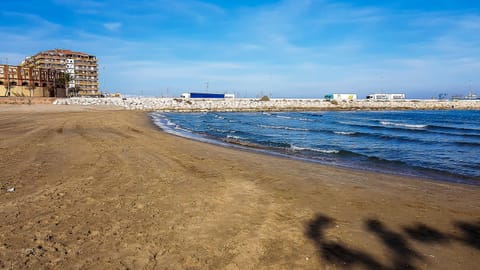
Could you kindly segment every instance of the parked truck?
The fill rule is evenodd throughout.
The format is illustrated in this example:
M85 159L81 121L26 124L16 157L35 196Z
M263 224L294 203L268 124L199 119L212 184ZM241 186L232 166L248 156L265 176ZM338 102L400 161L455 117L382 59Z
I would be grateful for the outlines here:
M370 94L366 96L366 99L369 100L404 100L405 98L405 94L390 94L382 93L380 94Z

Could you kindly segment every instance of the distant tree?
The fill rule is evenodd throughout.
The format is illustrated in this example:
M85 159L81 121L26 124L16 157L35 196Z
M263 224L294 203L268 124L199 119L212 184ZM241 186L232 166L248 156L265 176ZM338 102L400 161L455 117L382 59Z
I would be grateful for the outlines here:
M69 82L74 79L73 78L70 74L66 73L62 73L64 74L58 79L59 83L63 85L65 88L65 93L67 97L70 96L69 89Z

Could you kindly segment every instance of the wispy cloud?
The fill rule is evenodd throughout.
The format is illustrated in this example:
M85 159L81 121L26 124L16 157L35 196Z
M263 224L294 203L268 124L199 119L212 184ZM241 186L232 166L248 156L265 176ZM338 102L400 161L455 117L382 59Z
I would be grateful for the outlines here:
M6 21L10 21L9 27L4 26L0 28L5 29L22 29L22 32L38 33L38 30L45 30L41 32L52 32L61 29L61 25L48 20L38 14L22 12L14 11L0 11L2 18ZM13 21L16 24L12 24Z
M104 22L103 27L110 31L117 31L121 28L122 24L123 23L117 22L108 22L110 23L105 23Z

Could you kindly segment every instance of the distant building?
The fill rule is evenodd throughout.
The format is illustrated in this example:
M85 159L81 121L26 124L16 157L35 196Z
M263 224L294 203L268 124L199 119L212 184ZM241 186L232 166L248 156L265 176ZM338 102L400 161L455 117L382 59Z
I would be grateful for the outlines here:
M63 72L53 69L48 69L7 65L0 65L0 96L13 96L36 97L66 97L65 89L65 85L63 80L64 74Z
M96 56L81 52L74 52L70 50L57 49L40 52L27 58L19 65L26 67L39 68L49 70L57 70L69 74L71 78L68 85L69 95L98 95L98 68Z
M189 98L195 99L193 98L208 99L218 99L231 98L235 98L234 94L226 94L208 93L201 93L198 92L194 93L182 93L181 96L182 98L191 99Z

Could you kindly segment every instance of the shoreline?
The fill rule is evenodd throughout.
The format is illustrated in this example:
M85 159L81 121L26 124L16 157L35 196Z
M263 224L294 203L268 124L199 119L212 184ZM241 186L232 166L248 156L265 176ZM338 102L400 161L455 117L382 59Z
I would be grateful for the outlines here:
M396 171L392 168L389 170L385 168L381 169L375 169L373 162L369 167L365 167L366 164L338 163L331 163L311 158L288 154L286 149L274 149L266 146L258 145L248 142L229 139L222 140L221 138L206 136L192 132L177 131L160 122L162 121L154 118L151 111L148 115L152 122L158 130L181 138L199 142L243 151L294 160L349 170L364 172L378 173L404 177L409 177L418 178L427 181L439 181L444 183L459 184L473 186L480 186L479 180L474 177L470 176L450 174L447 177L445 172L438 171L426 168L416 168L406 167L414 170L414 172Z
M102 110L98 107L72 106L33 106L24 109L0 107L0 166L1 172L0 187L0 268L81 268L98 269L127 267L138 269L159 266L175 269L195 268L200 269L298 269L365 268L374 265L381 269L405 267L443 269L474 269L480 262L478 241L480 206L478 187L458 184L425 181L421 179L345 169L242 151L185 139L159 131L145 112ZM14 192L6 192L11 187L17 188Z

